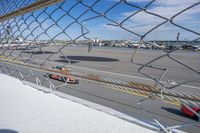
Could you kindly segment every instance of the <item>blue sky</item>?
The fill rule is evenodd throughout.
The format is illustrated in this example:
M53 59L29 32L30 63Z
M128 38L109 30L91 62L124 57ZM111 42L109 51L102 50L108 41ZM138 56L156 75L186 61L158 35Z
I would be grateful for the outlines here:
M98 1L95 6L92 7L94 11L90 10L78 19L78 22L81 22L89 18L100 15L97 13L104 13L111 7L115 4L119 2L119 0L83 0L83 2L86 6L82 4L75 4L78 2L75 0L66 0L64 3L55 5L47 8L44 14L44 9L34 12L32 17L30 12L23 16L24 20L20 17L17 18L18 24L13 23L13 31L19 28L21 30L15 33L22 33L21 36L26 36L31 33L32 30L35 29L32 33L34 37L38 37L39 39L55 37L55 39L63 39L65 40L74 39L80 35L81 35L81 24L76 23L74 18L76 18L84 12L88 10L88 6L91 6L94 2ZM121 22L139 9L128 5L121 1L117 6L107 12L106 15L109 18L99 17L82 23L90 32L86 36L90 38L97 37L101 39L130 39L139 40L139 37L118 27L109 25L107 24L115 24L108 19L111 19L119 23ZM147 8L147 11L163 16L169 19L177 13L191 5L195 3L199 2L199 0L157 0ZM164 19L159 18L141 11L141 12L131 17L123 23L123 27L126 29L141 35L143 35L149 30L155 26L163 22ZM168 23L166 23L149 34L144 38L147 40L152 40L156 39L161 40L175 40L177 33L181 33L179 38L182 40L192 40L200 36L181 29ZM174 22L180 25L193 30L198 33L200 33L200 27L199 23L200 17L200 5L198 5L193 8L181 14L174 19ZM151 1L149 0L127 0L128 3L138 6L142 8ZM58 8L60 5L64 10L68 11L74 4L75 6L69 12L67 15L66 12ZM70 26L65 31L66 34L62 33L64 28L73 22L75 22ZM46 29L50 26L52 26L47 32L48 35L44 34L44 30L42 29ZM59 26L54 25L54 21L58 20L60 21L57 22ZM45 19L50 15L53 20L49 19ZM63 19L58 19L64 15ZM37 27L42 21L41 26ZM29 25L29 29L27 29L27 25ZM34 20L37 16L37 21ZM55 36L59 33L61 33L57 36ZM29 39L32 36L28 36Z

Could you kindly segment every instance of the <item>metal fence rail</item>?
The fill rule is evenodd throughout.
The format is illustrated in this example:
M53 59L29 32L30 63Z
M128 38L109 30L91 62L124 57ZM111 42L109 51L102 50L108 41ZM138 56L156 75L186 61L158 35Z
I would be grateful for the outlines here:
M36 0L12 0L8 2L6 0L2 0L0 3L0 48L1 72L20 78L22 80L28 80L32 78L36 84L45 86L46 83L50 88L57 89L67 85L66 81L61 85L56 86L54 82L49 78L39 77L34 73L33 69L40 69L50 73L55 73L64 76L67 74L81 80L88 80L94 83L102 85L111 85L118 87L122 90L132 91L136 91L139 93L144 93L149 97L137 102L140 104L147 99L162 98L178 102L186 102L196 104L198 105L199 99L197 94L187 94L177 93L174 89L180 86L193 82L198 82L200 78L196 78L169 85L162 82L169 70L167 67L155 65L153 63L160 62L164 57L175 62L200 77L200 71L184 61L185 60L180 60L172 55L182 47L180 44L182 34L193 35L189 41L192 43L200 39L200 33L198 29L192 28L180 22L179 17L186 14L191 13L191 11L199 12L195 10L200 6L200 2L198 0L194 0L190 2L185 6L170 15L165 15L166 10L162 10L162 12L157 12L151 9L156 5L160 5L159 0L151 0L142 2L125 0L112 0L108 1L94 0ZM133 65L139 65L138 72L151 80L151 84L144 84L126 80L112 79L109 74L92 71L83 73L83 70L76 69L75 72L65 73L51 69L54 66L58 65L70 67L73 61L69 59L66 53L68 46L87 46L88 52L91 52L95 41L93 40L94 36L91 27L94 21L98 24L103 24L103 28L107 27L120 30L132 38L136 38L139 44L133 51L130 61ZM152 35L153 34L162 27L168 25L181 31L172 37L176 41L177 47L172 49L166 49L148 40L153 40ZM162 50L162 54L145 62L137 61L139 49L142 45L153 47ZM23 72L22 69L14 69L11 64L17 65L30 68L30 72ZM159 76L155 78L153 74L146 73L146 69L159 72ZM149 27L145 31L134 29L138 27L141 28L145 26ZM148 20L153 18L156 23L147 22ZM62 57L63 62L58 62L58 57ZM140 16L148 16L146 20ZM136 25L137 21L141 22L141 25ZM124 10L127 9L129 10L122 12L118 10ZM192 20L188 20L188 23L192 23ZM133 18L141 18L136 20ZM144 25L143 21L147 21ZM181 1L176 3L181 4Z

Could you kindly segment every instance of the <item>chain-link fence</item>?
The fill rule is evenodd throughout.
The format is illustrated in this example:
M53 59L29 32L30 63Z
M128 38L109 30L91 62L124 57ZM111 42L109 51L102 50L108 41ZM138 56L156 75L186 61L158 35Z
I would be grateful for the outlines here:
M142 1L134 0L69 0L40 0L36 1L32 0L2 0L0 3L1 8L0 25L0 61L1 72L39 85L49 87L54 90L61 90L66 87L75 89L80 88L108 88L124 92L140 95L145 98L140 99L134 104L138 106L145 101L149 99L155 100L156 99L177 104L183 102L188 104L199 105L200 99L200 93L198 92L200 76L199 53L193 51L198 51L200 43L199 8L200 4L199 0L183 1L146 0Z

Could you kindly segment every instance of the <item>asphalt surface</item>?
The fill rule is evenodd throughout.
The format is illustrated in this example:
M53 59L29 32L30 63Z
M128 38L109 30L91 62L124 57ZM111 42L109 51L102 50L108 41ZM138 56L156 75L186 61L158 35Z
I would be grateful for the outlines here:
M66 86L59 88L58 91L68 94L100 104L109 107L126 114L130 116L138 118L144 120L148 122L152 121L153 118L155 118L161 122L163 124L167 126L171 126L186 123L197 122L197 121L184 115L180 110L180 107L176 105L167 103L157 100L148 100L144 102L141 106L137 106L136 103L140 100L144 98L144 97L137 95L112 89L108 86L98 85L92 82L84 80L80 80L80 84L69 84ZM35 78L31 76L30 69L23 67L9 64L9 68L10 69L3 69L3 72L6 73L10 70L15 70L16 68L23 73L24 78L28 81L31 82L35 83ZM47 80L43 80L46 73L45 71L35 70L37 69L31 69L35 76L36 74L43 84L43 86L49 87L49 84ZM200 126L190 126L192 127L187 127L181 128L181 130L189 132L197 133L200 128ZM62 82L54 80L51 80L55 87L63 84ZM19 78L21 78L19 74L20 73L14 72L13 71L12 76ZM1 66L5 68L8 64L0 62Z
M64 54L59 53L55 53L63 46L48 46L46 47L42 47L42 49L45 53L45 56L39 48L35 47L29 49L19 48L14 50L6 50L6 54L12 53L12 55L18 55L22 52L21 56L25 57L35 59L37 63L41 63L48 58L52 62L63 64L68 64L68 62L65 58L64 55L70 59L71 63L68 67L71 67L76 70L81 71L87 71L99 74L104 74L100 71L110 72L112 73L123 74L121 75L117 75L113 78L120 78L120 76L124 79L136 80L137 82L141 80L142 76L142 82L149 81L149 78L138 72L138 67L142 67L131 63L131 57L134 49L103 48L98 48L94 46L92 51L88 53L87 47L82 47L78 46L72 47L65 47L60 51ZM195 81L185 84L184 87L175 88L175 90L195 93L196 94L200 94L200 74L197 73L175 61L166 56L154 62L150 65L168 69L166 75L161 80L165 82L172 81L178 83L187 81L196 80ZM199 72L200 70L200 52L182 51L176 51L171 54L171 56L186 64L190 66L194 69ZM155 58L165 54L165 52L158 50L139 50L136 54L133 62L143 64ZM163 71L150 68L146 68L141 71L156 79L160 76ZM109 76L109 73L105 73L104 76ZM51 63L46 63L47 66ZM1 48L0 52L4 50ZM89 68L89 70L83 68ZM154 84L154 82L151 83Z
M167 126L169 126L186 123L195 122L195 120L186 116L180 111L180 107L174 104L167 103L159 100L147 100L141 104L142 107L135 105L138 101L144 98L143 96L117 90L112 87L107 85L97 84L91 81L85 80L80 80L80 84L69 84L65 86L58 89L58 91L91 101L114 109L124 113L130 116L150 121L154 118L158 119L162 123ZM111 49L93 48L93 51L89 53L87 52L87 48L79 47L67 47L61 51L73 61L70 67L73 71L81 71L85 72L96 73L117 79L132 80L139 82L153 84L153 82L146 79L146 77L138 73L137 70L139 66L130 63L132 51L127 49L123 50L116 49L116 50ZM187 85L189 86L182 86L176 89L181 91L200 94L199 88L200 84L198 78L199 80L199 75L192 71L182 66L175 62L171 61L167 58L164 58L155 64L158 66L165 67L167 66L169 70L166 76L163 80L172 80L178 82L188 80L192 78L198 80L194 82ZM200 70L200 53L192 52L177 52L173 54L173 56L183 61L198 70ZM23 73L25 80L35 83L35 77L30 75L30 69L23 67L9 64L9 69L6 69L7 63L0 62L1 67L2 66L4 73L6 73L10 70L16 70L16 68ZM143 62L147 61L164 53L160 51L140 50L138 53L135 61L139 62ZM36 69L32 69L33 74L39 78L44 86L49 87L49 84L47 80L44 80L45 71L38 70ZM42 49L48 53L45 57L40 51L32 57L42 59L47 58L52 52L56 52L54 47L46 47ZM180 129L184 131L198 133L200 126L191 126L182 128ZM64 63L66 62L61 55L56 54L49 59L54 62ZM154 76L156 76L160 73L154 70L145 70ZM55 87L63 84L59 81L51 80ZM32 50L28 50L29 52L23 53L23 56L30 57L30 52L37 49ZM18 72L15 71L11 74L16 77L21 78ZM23 50L16 50L12 53L17 55ZM112 74L117 73L119 74Z

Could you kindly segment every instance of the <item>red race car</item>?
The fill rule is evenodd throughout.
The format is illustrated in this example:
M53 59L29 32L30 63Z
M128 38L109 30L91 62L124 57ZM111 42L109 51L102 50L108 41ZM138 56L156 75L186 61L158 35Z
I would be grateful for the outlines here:
M72 84L77 84L80 82L78 80L71 77L66 77L54 74L47 73L47 74L43 76L45 76L52 79L58 80L64 82L66 82Z
M195 119L200 120L199 116L200 114L200 107L190 105L182 104L181 105L181 111L185 114Z

